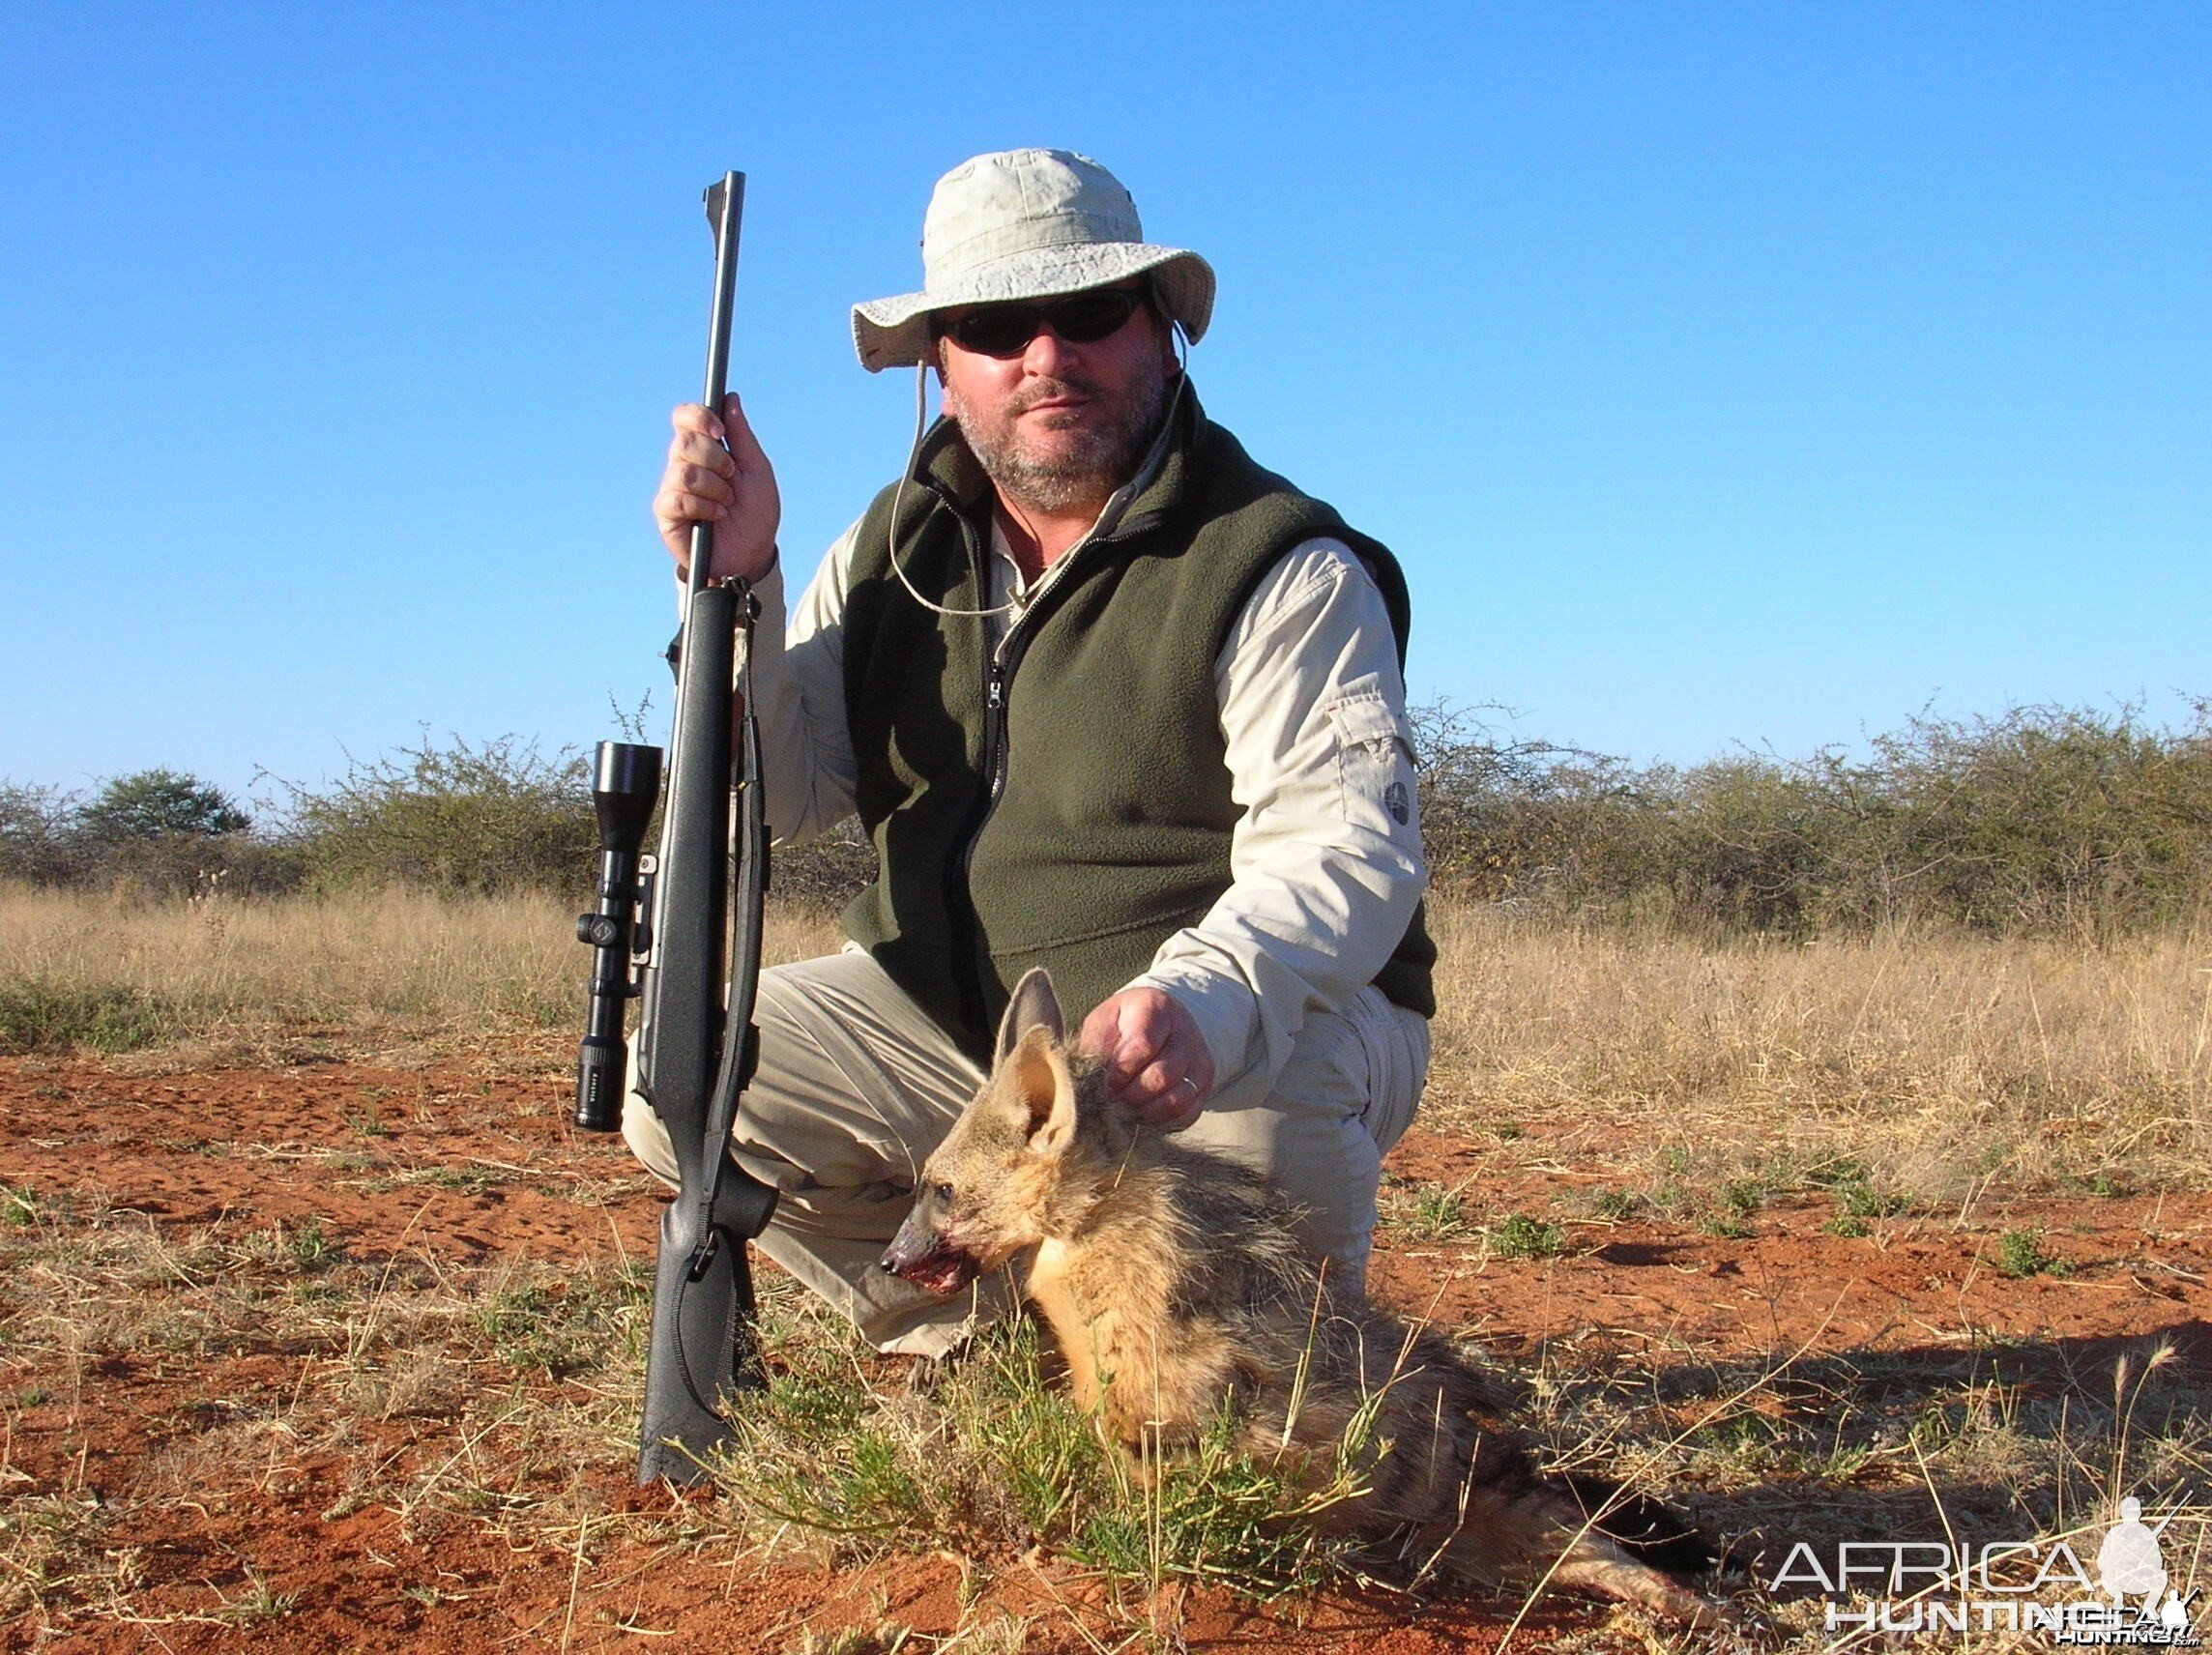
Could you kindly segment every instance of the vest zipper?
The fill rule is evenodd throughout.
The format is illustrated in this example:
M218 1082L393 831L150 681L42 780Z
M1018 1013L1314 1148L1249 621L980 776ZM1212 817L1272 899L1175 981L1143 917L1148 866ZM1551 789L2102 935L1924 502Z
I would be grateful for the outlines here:
M1004 793L1009 744L1006 726L1006 703L1012 678L1029 642L1030 623L1044 607L1049 595L1039 591L1020 613L1014 615L996 647L987 653L984 675L984 789L956 863L960 916L967 935L956 956L966 973L960 987L971 1024L987 1031L992 1027L982 987L983 963L979 955L976 918L970 880L975 851ZM985 592L989 593L987 561L978 561L976 567ZM1080 543L1065 556L1071 557L1084 546Z
M1015 638L1011 628L987 666L985 677L985 718L984 787L981 805L963 851L962 862L964 879L972 860L974 850L1002 795L1004 784L1008 742L1005 725L1005 706L1007 687L1013 668L1010 648Z
M1006 682L1010 670L995 650L986 673L986 781L983 815L971 838L969 850L972 855L975 836L978 836L1004 788L1005 749L1004 710ZM1011 639L1011 632L1006 639L1002 641L1002 651Z
M998 649L991 651L985 669L984 789L955 865L961 921L966 934L963 946L954 953L963 970L961 993L971 1025L988 1031L991 1026L983 986L983 971L971 881L973 857L981 833L995 810L1004 785L1006 749L1005 711L1006 687L1012 666L1004 656L1015 638L1011 626Z
M995 809L1004 787L1008 743L1004 710L1011 680L1028 646L1031 621L1046 608L1050 595L1050 584L1057 582L1067 562L1095 542L1086 537L1062 556L1032 593L1027 606L1013 616L996 648L988 653L984 678L985 712L985 786L982 803L963 852L962 868L964 880L977 840Z
M955 986L964 1022L989 1039L992 1028L982 985L982 969L978 958L979 925L970 886L970 871L975 840L995 802L1001 782L999 754L1003 740L1004 686L996 650L986 651L983 758L986 785L958 855L946 869L946 910L955 931L950 956L955 973ZM988 607L991 590L988 551L967 514L956 509L975 581L978 606ZM978 618L977 626L988 637L985 623Z
M1082 537L1046 570L1041 588L1033 592L1029 603L1013 617L995 648L986 652L984 674L984 789L957 858L947 873L947 907L960 933L952 954L958 974L957 989L966 1022L988 1034L993 1027L983 990L983 964L979 956L978 923L970 884L974 853L1004 789L1008 744L1004 711L1010 681L1027 647L1027 624L1048 605L1048 586L1062 583L1067 563L1090 546L1121 537L1124 526L1118 521L1106 535ZM981 605L988 606L992 588L989 548L966 514L958 512Z

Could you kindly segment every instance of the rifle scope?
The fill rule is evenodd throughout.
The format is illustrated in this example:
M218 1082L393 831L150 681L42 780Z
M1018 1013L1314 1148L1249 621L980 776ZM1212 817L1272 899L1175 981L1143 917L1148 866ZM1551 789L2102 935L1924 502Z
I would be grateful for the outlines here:
M593 971L587 984L586 1031L578 1053L574 1125L587 1130L613 1131L620 1127L626 1082L626 1003L640 993L633 961L651 949L650 911L654 862L639 853L658 795L662 756L659 747L604 740L597 745L593 796L599 842L596 911L578 917L577 939L594 949Z

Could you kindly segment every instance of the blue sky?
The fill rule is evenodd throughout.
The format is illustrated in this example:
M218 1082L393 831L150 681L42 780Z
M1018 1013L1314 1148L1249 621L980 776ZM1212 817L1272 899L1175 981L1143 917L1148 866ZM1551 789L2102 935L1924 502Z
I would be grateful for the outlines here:
M669 404L697 393L711 251L697 192L727 165L750 174L734 371L784 479L787 558L805 568L902 457L913 386L854 363L845 306L918 284L918 218L935 176L973 152L1040 142L1095 154L1131 186L1152 237L1206 251L1222 279L1216 327L1192 362L1207 405L1255 451L1400 552L1417 599L1412 693L1520 708L1523 730L1641 759L1696 760L1742 742L1793 754L1936 711L2139 698L2162 719L2212 681L2212 9L2199 4L1394 6L64 6L18 2L0 15L0 556L13 645L0 659L0 777L65 784L162 764L245 791L257 767L308 781L429 730L588 744L650 689L661 710L672 599L647 512Z

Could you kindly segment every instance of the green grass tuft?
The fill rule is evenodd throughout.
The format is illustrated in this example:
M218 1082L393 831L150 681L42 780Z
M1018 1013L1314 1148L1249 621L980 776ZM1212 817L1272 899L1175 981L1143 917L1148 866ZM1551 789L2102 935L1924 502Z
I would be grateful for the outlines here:
M1017 1555L1038 1545L1117 1578L1156 1585L1168 1580L1208 1581L1263 1600L1313 1587L1339 1567L1341 1543L1321 1533L1323 1512L1354 1490L1345 1474L1310 1488L1311 1473L1258 1463L1238 1450L1233 1419L1218 1419L1193 1451L1165 1457L1149 1482L1100 1441L1091 1422L1050 1381L1035 1322L1025 1320L985 1329L922 1392L869 1385L852 1337L808 1304L774 1304L768 1336L777 1371L768 1390L738 1405L739 1445L717 1469L717 1481L739 1527L752 1534L795 1529L816 1535L849 1557L943 1550L973 1558Z
M1458 1187L1449 1188L1423 1180L1400 1177L1386 1173L1379 1196L1380 1210L1379 1222L1396 1232L1423 1241L1470 1239L1477 1234Z
M1510 1212L1488 1231L1484 1242L1493 1257L1511 1260L1538 1260L1558 1257L1566 1248L1566 1234L1557 1223L1533 1218L1518 1212Z
M105 1052L132 1050L154 1045L175 1032L181 1022L171 1007L143 990L113 983L75 983L45 977L17 974L0 980L0 1056L64 1054L80 1048Z
M1834 1193L1845 1215L1861 1220L1899 1215L1908 1210L1910 1204L1907 1198L1891 1191L1882 1190L1864 1180L1854 1180L1835 1186Z
M2049 1253L2042 1247L2042 1229L2034 1227L2005 1232L1998 1237L1996 1266L2001 1273L2015 1279L2024 1279L2043 1274L2063 1276L2071 1273L2072 1265L2066 1261Z
M513 1274L490 1287L470 1316L477 1331L489 1341L494 1358L518 1373L543 1372L553 1378L641 1358L650 1313L650 1279L645 1266L581 1273L558 1284L534 1275Z

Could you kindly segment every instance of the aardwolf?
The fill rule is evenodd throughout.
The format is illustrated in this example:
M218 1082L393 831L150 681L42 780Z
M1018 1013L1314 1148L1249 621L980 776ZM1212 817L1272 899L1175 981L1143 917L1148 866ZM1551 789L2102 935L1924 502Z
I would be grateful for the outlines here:
M1294 1463L1323 1482L1347 1452L1361 1492L1331 1513L1340 1529L1390 1541L1446 1578L1482 1585L1533 1577L1634 1603L1670 1619L1715 1626L1718 1610L1635 1554L1687 1569L1710 1560L1688 1520L1593 1482L1547 1480L1502 1429L1504 1396L1466 1350L1441 1335L1409 1328L1353 1292L1336 1290L1298 1247L1287 1200L1263 1177L1228 1159L1145 1128L1107 1095L1096 1061L1069 1048L1050 979L1033 970L1018 985L999 1032L993 1074L923 1167L914 1207L881 1263L887 1271L944 1294L1034 1248L1024 1291L1053 1328L1078 1403L1143 1470L1152 1454L1190 1446L1226 1407L1248 1452Z

